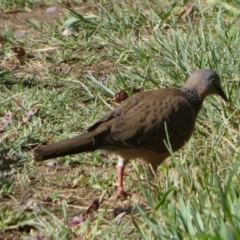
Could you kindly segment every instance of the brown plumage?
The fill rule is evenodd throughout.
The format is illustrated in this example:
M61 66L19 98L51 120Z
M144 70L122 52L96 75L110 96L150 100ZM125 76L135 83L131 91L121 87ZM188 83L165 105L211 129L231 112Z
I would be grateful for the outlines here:
M221 88L219 75L210 69L199 69L192 74L181 89L159 89L139 93L129 98L90 127L88 128L88 132L74 138L65 140L34 149L34 156L35 160L43 160L73 154L100 149L115 153L119 156L118 167L118 193L123 195L123 174L126 163L129 159L140 158L151 164L154 169L166 159L170 155L168 150L169 146L174 151L178 150L188 141L192 134L194 127L196 118L205 97L212 94L216 94L221 96L227 102L227 98Z

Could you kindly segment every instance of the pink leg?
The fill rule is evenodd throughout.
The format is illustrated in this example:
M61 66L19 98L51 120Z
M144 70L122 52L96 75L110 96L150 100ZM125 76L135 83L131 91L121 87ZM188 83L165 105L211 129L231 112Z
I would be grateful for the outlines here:
M128 161L128 159L125 159L121 157L119 157L118 160L117 168L118 174L118 196L122 196L125 195L124 188L123 189L123 184L124 170L126 165Z

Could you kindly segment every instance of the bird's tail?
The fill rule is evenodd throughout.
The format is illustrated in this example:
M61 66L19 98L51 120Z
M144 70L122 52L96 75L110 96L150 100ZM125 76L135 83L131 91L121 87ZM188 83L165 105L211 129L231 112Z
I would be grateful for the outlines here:
M54 143L44 146L39 147L34 150L34 159L38 161L45 160L52 158L79 153L83 152L92 151L96 150L99 147L94 135L93 132L89 132L76 137L67 139Z

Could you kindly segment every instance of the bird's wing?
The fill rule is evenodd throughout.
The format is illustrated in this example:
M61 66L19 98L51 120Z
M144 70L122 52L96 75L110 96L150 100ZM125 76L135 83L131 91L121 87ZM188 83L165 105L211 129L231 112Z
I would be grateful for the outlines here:
M106 114L100 119L92 125L86 130L91 131L93 131L94 130L102 124L111 120L112 119L117 118L121 119L124 116L133 108L140 103L144 98L147 92L141 92L141 93L136 94L131 97L127 99L117 107L115 108L111 111ZM148 92L152 92L153 91L148 91Z
M107 141L112 144L121 144L132 147L138 147L145 144L149 145L151 141L156 145L158 141L159 146L152 146L160 150L166 147L163 142L166 138L166 127L169 136L181 134L182 135L181 145L184 144L188 137L183 136L184 135L191 135L195 121L195 117L192 109L188 101L177 91L173 89L161 89L157 90L149 91L134 95L133 97L128 99L122 104L111 112L106 115L92 126L89 130L108 125L108 130ZM174 128L180 123L178 117L184 118L190 127L188 134L182 133L181 127L177 130ZM151 146L147 147L151 149Z

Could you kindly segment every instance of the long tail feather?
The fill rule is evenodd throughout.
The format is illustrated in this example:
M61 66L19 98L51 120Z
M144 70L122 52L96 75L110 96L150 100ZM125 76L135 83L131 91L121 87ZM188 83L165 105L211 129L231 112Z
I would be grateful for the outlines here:
M34 150L34 159L38 161L45 160L62 156L73 154L90 151L94 151L94 150L98 149L97 143L95 141L94 137L92 133L86 133L77 137L63 140L55 143L50 144L46 146L39 147Z

